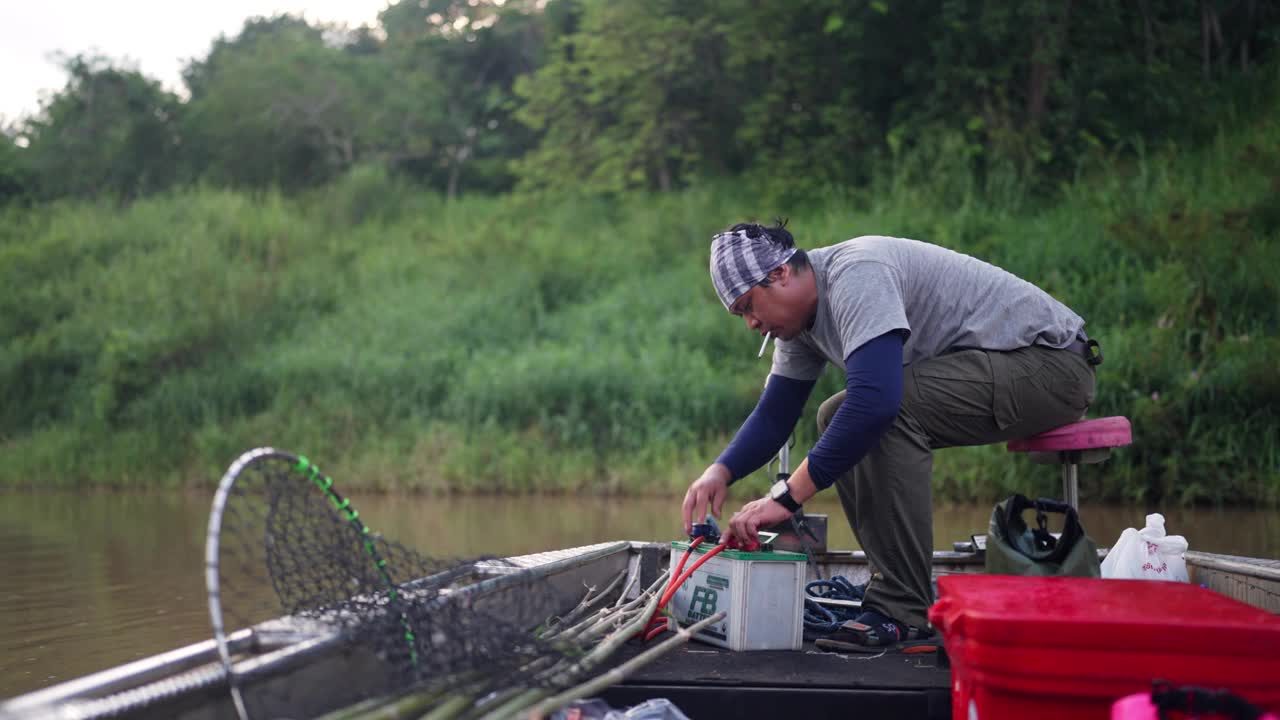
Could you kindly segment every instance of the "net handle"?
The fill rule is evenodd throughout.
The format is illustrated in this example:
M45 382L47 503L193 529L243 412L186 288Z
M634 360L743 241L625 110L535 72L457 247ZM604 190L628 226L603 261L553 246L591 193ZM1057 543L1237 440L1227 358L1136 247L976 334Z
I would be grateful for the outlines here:
M211 623L218 654L227 678L236 712L240 720L249 719L237 679L232 669L230 650L225 630L221 601L221 590L219 576L219 556L221 529L224 512L232 487L245 468L254 463L267 459L279 459L295 464L299 461L295 455L268 447L262 447L244 453L234 461L220 480L211 508L206 538L205 572L207 595Z

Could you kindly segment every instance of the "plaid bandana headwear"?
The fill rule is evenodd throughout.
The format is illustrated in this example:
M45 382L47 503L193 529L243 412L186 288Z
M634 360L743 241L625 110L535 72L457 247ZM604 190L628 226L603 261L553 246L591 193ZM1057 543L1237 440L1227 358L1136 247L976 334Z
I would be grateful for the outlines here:
M715 235L711 243L710 272L717 295L727 310L740 297L752 287L766 278L768 274L789 260L796 251L795 247L785 248L770 241L767 235L761 234L755 238L749 238L744 230L726 232Z

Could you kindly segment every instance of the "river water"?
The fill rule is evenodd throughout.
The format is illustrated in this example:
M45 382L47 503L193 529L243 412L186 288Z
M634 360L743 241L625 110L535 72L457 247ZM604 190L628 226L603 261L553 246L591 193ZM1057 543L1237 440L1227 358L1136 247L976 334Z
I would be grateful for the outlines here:
M210 637L203 576L203 550L210 494L90 492L76 494L16 493L0 495L0 697L9 697ZM613 540L669 540L681 537L678 498L513 497L357 496L362 521L389 538L436 558L519 554ZM1280 510L1169 509L1164 511L1169 532L1186 536L1192 549L1258 557L1280 557ZM935 510L935 540L938 550L985 530L992 510L989 506L946 506ZM1082 523L1099 545L1111 545L1126 526L1142 527L1145 509L1084 505L1081 510ZM834 497L811 500L806 511L830 514L829 548L857 548Z

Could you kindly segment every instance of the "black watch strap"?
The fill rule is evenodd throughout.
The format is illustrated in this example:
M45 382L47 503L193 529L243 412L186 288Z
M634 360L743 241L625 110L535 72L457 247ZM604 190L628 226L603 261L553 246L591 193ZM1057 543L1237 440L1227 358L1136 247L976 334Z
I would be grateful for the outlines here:
M802 507L802 505L796 502L789 493L788 493L772 499L785 507L789 511L793 513L799 511Z
M780 504L790 512L794 513L800 510L802 506L791 495L788 487L785 491L778 493L770 492L769 497Z

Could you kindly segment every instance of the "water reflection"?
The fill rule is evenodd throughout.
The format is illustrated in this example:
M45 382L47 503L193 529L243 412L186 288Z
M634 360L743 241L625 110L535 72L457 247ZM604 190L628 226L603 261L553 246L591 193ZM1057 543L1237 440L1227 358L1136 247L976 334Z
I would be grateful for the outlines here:
M210 494L10 494L0 498L0 698L15 695L209 637L202 571L204 538ZM676 539L680 533L678 498L360 496L352 497L369 527L435 558L516 554L618 539ZM1280 511L1176 509L1165 512L1170 532L1186 535L1192 549L1264 557L1280 557ZM938 509L935 515L935 546L940 550L987 528L991 507L961 506ZM1111 544L1125 527L1143 525L1144 509L1086 506L1081 510L1084 527L1102 546ZM856 546L834 498L818 498L807 509L831 515L829 545L836 549Z

